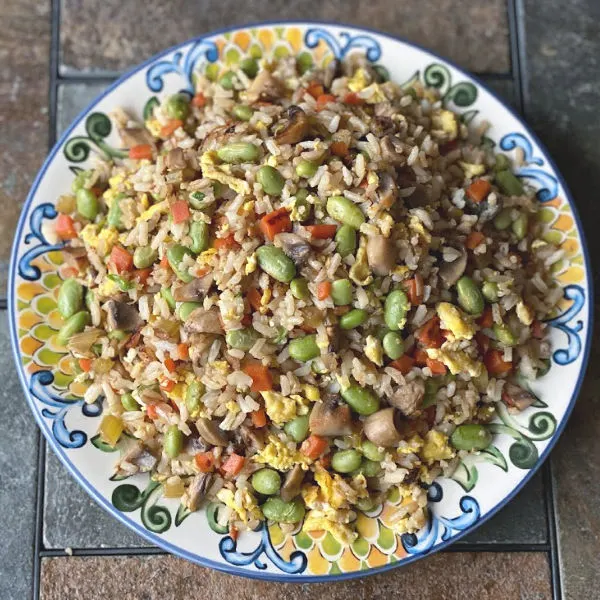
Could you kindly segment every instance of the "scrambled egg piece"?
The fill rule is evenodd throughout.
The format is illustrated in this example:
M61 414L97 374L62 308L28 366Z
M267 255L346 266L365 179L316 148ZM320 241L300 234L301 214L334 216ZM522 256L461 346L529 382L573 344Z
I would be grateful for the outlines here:
M261 394L265 402L265 409L270 419L276 424L280 425L289 421L297 416L297 402L291 397L287 397L279 393L270 391L263 391Z
M212 257L217 254L217 249L211 248L204 251L198 256L196 260L197 264L202 267L206 266L210 266L212 261Z
M452 111L446 110L442 110L432 115L432 124L434 129L441 130L448 135L450 140L455 139L458 134L458 125L456 116Z
M364 286L368 285L374 280L370 270L368 263L366 247L366 240L365 236L361 236L355 262L351 267L349 271L349 276L357 285Z
M316 402L316 401L320 400L320 392L318 387L310 384L304 384L303 389L306 399L312 402Z
M485 173L486 169L485 165L481 164L477 164L469 163L463 161L459 161L459 164L463 170L466 178L472 179Z
M216 164L217 158L216 152L212 151L207 151L200 156L200 164L202 171L204 177L215 180L229 187L239 194L250 195L250 186L245 180L239 179L230 174L230 169L229 165L221 165L217 168Z
M429 464L441 460L446 460L450 459L455 455L455 451L451 447L448 442L449 437L438 431L432 430L427 432L425 439L425 443L422 449L421 454L422 458Z
M98 287L96 290L96 294L101 298L114 296L114 295L119 293L119 288L117 283L109 279L105 279Z
M150 119L145 122L145 126L152 135L157 138L160 137L160 134L162 127L157 119Z
M247 259L245 267L245 275L249 275L257 270L257 261L256 254L252 253Z
M360 96L367 104L375 104L386 101L387 99L379 84L373 83L361 91Z
M108 254L119 238L118 232L112 228L105 228L98 232L98 226L90 223L83 228L80 235L86 245L96 250L100 256L104 256Z
M422 448L424 444L424 440L417 434L416 434L407 440L401 440L396 451L400 454L417 454Z
M154 215L168 212L169 206L167 201L165 200L151 206L140 215L137 220L140 221L149 221Z
M369 335L366 339L364 350L365 356L374 363L379 366L383 366L383 350L381 342L375 336Z
M437 313L441 321L442 328L451 331L456 340L462 339L471 340L475 334L476 330L474 325L466 314L452 304L447 302L440 302L437 307Z
M226 403L226 407L229 412L230 413L234 415L238 414L241 410L239 406L236 402L232 400Z
M429 358L443 362L447 366L451 373L455 375L462 372L467 372L473 377L477 377L481 375L484 369L483 364L467 355L465 351L453 349L451 344L446 343L439 349L432 349L430 348L426 350Z
M522 323L530 327L534 319L534 313L532 309L526 305L523 301L519 301L516 306L516 312L517 316Z
M358 68L355 72L351 78L349 79L347 84L349 89L353 92L358 92L364 89L370 82L370 78L367 72L362 68Z
M318 468L315 472L315 480L318 486L310 485L304 487L302 491L303 498L307 507L321 510L330 507L336 509L356 503L358 499L366 497L368 494L366 487L366 480L363 474L355 476L351 481L347 481L337 474L331 475L326 469Z
M323 530L329 532L341 544L348 545L355 541L359 534L351 528L348 524L350 517L349 511L331 511L311 510L306 516L302 527L303 531L308 531Z
M423 505L426 500L425 492L420 489L417 497L423 494L423 501L419 502L419 499L415 499L414 486L398 485L397 488L399 491L401 500L398 505L391 507L390 513L388 520L391 527L396 533L400 534L408 532L414 532L420 529L425 524L427 515L426 509Z
M409 228L413 231L419 234L428 243L430 243L432 238L430 233L427 231L418 217L412 214L409 221Z
M167 397L178 405L183 402L187 388L186 383L178 382L171 391L166 393Z
M255 461L261 464L267 464L278 470L285 471L292 469L296 464L300 464L306 471L312 461L306 456L297 450L292 450L277 437L271 434L265 447L254 457Z
M240 490L241 498L241 503L236 502L234 493L231 490L223 488L217 494L217 498L224 504L235 512L244 523L247 523L250 518L256 520L262 519L262 512L258 505L254 496L246 489Z

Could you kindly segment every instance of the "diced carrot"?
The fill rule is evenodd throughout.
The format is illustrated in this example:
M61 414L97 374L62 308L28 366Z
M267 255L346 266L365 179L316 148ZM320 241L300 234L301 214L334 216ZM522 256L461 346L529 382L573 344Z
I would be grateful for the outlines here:
M77 277L79 273L79 270L74 267L65 267L61 272L61 274L64 278Z
M350 92L345 95L343 102L347 104L354 105L359 105L363 104L363 100L359 95L354 92Z
M135 270L133 274L133 279L139 282L140 284L145 285L148 279L152 272L152 267L147 267L149 268L139 269Z
M213 470L215 460L213 452L207 451L209 452L201 452L195 455L194 459L197 467L201 472L205 473L209 472Z
M413 358L405 354L399 358L389 363L389 366L394 368L400 371L404 375L410 372L413 367L415 362Z
M265 215L260 219L259 226L265 237L272 241L277 233L286 232L291 231L292 227L288 209L283 207Z
M337 226L333 224L319 224L315 225L309 225L305 227L310 233L312 238L317 239L329 239L335 236L337 230Z
M349 150L348 145L343 142L332 142L330 145L330 150L333 155L337 156L342 158L348 155Z
M481 179L477 179L472 182L466 190L466 194L473 202L478 203L482 202L486 198L489 193L491 189L491 185L488 180Z
M133 146L129 149L129 158L137 160L144 159L152 159L153 155L153 150L151 144L141 144Z
M302 323L304 324L299 325L299 329L300 329L304 332L310 334L315 332L316 330L315 328L307 324Z
M260 428L264 427L267 423L267 418L265 410L261 408L261 409L251 412L251 419L253 424L255 428Z
M97 197L98 197L104 192L105 188L98 186L93 186L91 189L92 193Z
M159 264L161 268L169 268L169 264L168 259L166 253L161 259Z
M317 100L316 105L316 110L319 112L325 108L328 104L336 101L335 95L327 94L321 94L315 99Z
M327 439L321 437L313 434L302 443L301 452L309 458L314 460L318 458L328 447L328 443Z
M483 356L489 350L490 344L490 338L483 333L482 331L478 331L475 335L475 339L480 352Z
M165 359L164 364L168 371L171 373L175 372L176 368L175 362L169 357Z
M317 284L317 297L319 300L323 300L327 299L330 295L332 286L331 282L327 281L322 281Z
M171 136L177 129L183 125L182 121L178 119L173 119L161 128L160 132L160 136L164 138Z
M319 462L322 467L322 468L327 469L331 466L331 453L328 453L320 458Z
M506 361L504 359L504 354L502 351L495 349L490 349L484 356L483 360L489 374L495 376L506 374L512 370L512 362Z
M240 246L234 238L234 234L230 233L225 237L220 238L216 238L214 242L214 248L218 250L222 248L229 249L234 249Z
M465 245L468 249L473 250L482 243L485 239L484 234L478 231L473 231L467 236L466 240Z
M191 102L193 106L200 107L204 107L206 103L206 99L203 93L199 92L193 97Z
M230 523L229 525L229 529L228 533L233 542L237 542L237 541L239 537L239 532L238 528L234 525Z
M77 232L74 226L74 222L71 216L64 214L59 214L57 217L55 230L57 234L61 239L65 240L69 239L73 239L77 237Z
M185 200L178 200L172 203L170 208L174 223L177 224L181 223L187 220L190 216L190 212L188 204Z
M80 358L78 362L81 369L86 373L90 371L92 367L92 359L88 358Z
M249 327L252 323L252 316L249 314L244 314L240 322L243 327Z
M486 306L481 316L477 320L478 325L483 329L487 329L492 327L494 322L493 318L493 314L491 306Z
M173 380L165 378L161 381L160 386L160 387L163 391L168 392L172 391L176 384Z
M440 348L443 342L443 337L440 328L440 321L439 317L435 316L428 321L415 332L415 337L421 344L427 348Z
M133 268L133 258L131 254L124 248L117 243L111 250L110 261L118 273L130 272Z
M418 273L416 273L414 278L408 280L403 284L407 291L409 301L413 306L417 306L422 303L423 295L423 281L422 276Z
M532 334L533 337L537 339L543 339L544 335L544 330L542 322L538 320L534 320L531 326Z
M447 370L445 364L440 361L430 358L426 358L426 365L431 371L433 375L444 375Z
M251 362L243 366L242 371L252 378L251 391L255 392L266 391L271 391L273 388L273 381L271 373L267 367L258 362Z
M367 177L364 177L362 181L360 182L359 187L363 189L366 189L368 186L369 185Z
M199 277L203 277L208 274L211 270L211 268L210 267L205 265L205 266L197 268L196 271L196 276Z
M257 311L260 310L261 306L262 294L255 288L251 288L247 293L247 297L250 304L253 309Z
M315 100L320 96L324 94L324 89L322 85L320 83L316 82L311 82L313 83L310 83L306 90L306 92L312 96Z
M188 344L184 343L179 343L177 346L177 353L179 360L187 360L189 357L189 348Z
M245 462L245 458L235 453L231 453L227 458L221 465L221 469L224 473L233 477L237 475L241 471L243 467Z
M147 404L146 407L146 411L149 418L153 420L159 417L157 412L156 405L154 404Z
M426 352L427 351L425 351L421 349L416 349L413 354L414 361L417 366L423 367L427 365L428 356Z

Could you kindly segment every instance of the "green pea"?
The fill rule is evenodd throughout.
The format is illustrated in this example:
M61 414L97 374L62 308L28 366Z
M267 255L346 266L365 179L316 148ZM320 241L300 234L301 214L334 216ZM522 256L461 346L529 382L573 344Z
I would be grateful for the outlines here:
M407 295L401 290L395 290L390 292L386 298L384 306L384 320L389 329L393 331L399 331L405 326L407 313L410 308L410 304Z
M123 408L127 411L139 411L139 406L131 393L128 392L121 395L121 401Z
M361 444L361 449L362 453L368 460L377 462L381 462L385 456L385 452L382 450L380 450L378 446L372 442L368 440L364 440Z
M288 345L289 356L293 359L302 362L306 362L319 356L320 356L320 350L316 342L316 335L313 334L291 340Z
M312 55L308 52L303 52L299 54L296 60L297 68L300 75L302 75L308 71L313 68L313 60Z
M483 426L479 424L465 424L457 427L450 438L450 442L456 449L469 451L486 449L491 444L492 438L492 434Z
M296 523L303 520L305 512L305 507L303 502L299 497L289 502L284 502L279 496L274 496L267 499L265 503L261 506L265 518L271 521L281 523Z
M183 434L176 425L170 425L164 435L163 444L166 454L171 458L176 458L182 450L184 438Z
M167 98L165 105L165 113L172 119L177 119L183 121L186 119L189 113L189 98L186 94L178 93Z
M116 340L120 342L124 341L130 335L125 331L120 329L116 329L109 332L108 333L107 337L112 340Z
M279 171L270 165L263 165L258 171L256 177L257 180L261 185L265 193L272 196L280 196L285 184L285 180Z
M356 229L348 225L342 225L337 231L335 236L336 246L336 250L343 258L347 256L355 253L357 246L357 240Z
M344 306L352 303L352 299L353 289L351 281L348 279L340 279L332 282L331 292L331 296L335 305L338 306Z
M513 221L511 227L513 232L519 241L526 237L528 228L528 218L527 214L523 213L519 213L518 217Z
M276 471L269 468L262 468L254 473L251 479L251 483L256 492L265 495L273 495L278 493L281 486L281 475Z
M463 276L457 281L456 286L458 297L458 302L460 305L467 313L476 315L482 313L485 305L483 296L477 284L468 276Z
M190 301L186 302L183 302L179 305L178 310L178 316L181 321L186 321L189 316L194 310L203 306L202 302L195 302Z
M91 177L92 173L91 171L82 171L77 172L72 182L71 188L73 193L77 193L79 189L84 188L89 178Z
M94 220L98 214L99 208L98 200L95 194L91 190L84 188L80 188L76 194L76 204L78 213L85 218L90 220Z
M331 460L331 467L336 471L342 473L349 473L359 468L362 460L361 454L357 450L351 449L346 450L341 450L334 453Z
M192 242L190 245L190 249L193 253L198 254L209 248L209 225L203 221L194 221L190 226L189 232Z
M523 194L523 187L520 181L509 169L497 171L495 175L495 181L503 194L510 196L519 196Z
M255 144L244 142L237 142L228 144L217 150L217 155L224 163L237 164L247 162L254 162L258 160L259 156L259 148Z
M371 415L379 409L380 401L376 394L372 390L353 384L341 392L342 397L358 414L366 416Z
M88 312L84 311L79 311L67 319L59 331L56 338L58 345L65 346L71 337L76 334L84 331L86 325L88 325L90 321L90 316Z
M310 297L310 293L307 281L303 278L294 278L290 283L290 289L292 294L296 299L305 300Z
M297 417L285 424L284 429L285 433L298 443L306 439L309 431L309 416L307 415L297 416Z
M341 328L347 330L356 328L363 324L368 318L368 314L365 310L359 309L354 309L341 316L339 320L339 324Z
M504 154L498 154L495 156L496 162L495 160L494 170L497 171L509 170L511 166L510 159Z
M185 396L185 404L188 412L191 417L194 418L198 415L201 403L201 398L205 391L205 387L203 383L198 380L194 380L187 386Z
M67 319L82 309L84 289L82 285L73 278L68 278L61 285L58 296L57 304L59 312L64 319Z
M289 283L296 275L296 268L294 263L281 249L274 246L261 246L256 251L256 255L258 264L262 270L275 279L283 283Z
M150 267L157 259L158 255L157 251L150 246L142 246L136 248L134 252L133 259L134 266L139 269Z
M169 307L171 310L175 310L176 306L176 304L170 288L161 287L160 293L163 298L167 303Z
M244 328L246 329L230 330L226 333L225 339L228 345L232 348L246 351L250 350L260 337L258 333L252 328Z
M393 331L389 331L383 338L382 343L384 351L390 359L395 360L401 357L404 353L404 343L402 338L399 333Z
M205 196L204 192L196 191L189 194L189 198L188 200L191 207L196 210L203 210L207 207L204 201Z
M366 497L364 498L360 498L356 503L356 507L360 510L364 512L368 512L372 511L376 504L374 500L370 497Z
M255 111L249 106L245 105L235 105L232 110L232 114L237 118L242 121L250 121Z
M359 229L361 225L365 223L365 217L360 208L352 201L342 196L331 196L327 201L326 208L327 212L331 218L343 224L351 226L355 229Z
M296 173L299 177L307 178L308 179L313 177L316 173L318 169L318 164L313 161L303 159L298 162L295 169Z
M499 293L498 295L499 290L498 283L485 281L482 286L482 293L484 297L487 301L492 303L497 302L499 298Z
M236 79L235 74L231 71L227 71L219 78L218 82L221 86L223 88L227 90L232 90L234 86L234 83Z
M239 62L240 69L251 79L255 78L258 73L259 67L258 63L255 58L246 58Z
M126 196L124 194L120 194L114 198L109 208L107 215L107 223L108 225L117 229L122 229L123 227L121 220L122 216L122 212L120 206L120 200Z
M366 459L363 459L360 465L359 470L364 476L368 478L375 477L379 475L382 469L379 461L374 461Z
M426 408L436 403L437 401L437 393L442 383L436 378L427 378L425 381L425 392L423 400L420 408Z
M506 324L499 324L495 323L492 328L495 336L499 342L505 346L513 346L517 343L517 339L513 333L510 329Z
M503 208L494 218L493 223L495 228L499 231L504 230L511 226L512 220L512 210L509 208Z
M179 244L175 244L167 250L167 257L169 264L179 279L186 283L192 281L193 277L188 271L181 268L181 263L185 256L193 256L192 251L188 248Z

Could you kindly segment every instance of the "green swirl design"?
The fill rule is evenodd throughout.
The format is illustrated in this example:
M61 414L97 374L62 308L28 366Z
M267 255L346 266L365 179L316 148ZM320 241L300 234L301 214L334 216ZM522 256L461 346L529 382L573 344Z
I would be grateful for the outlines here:
M509 457L512 463L517 467L523 469L531 469L535 464L539 458L539 454L534 444L526 438L522 438L513 443L509 449Z
M123 512L133 512L142 506L145 498L143 493L135 486L131 484L122 484L116 488L113 492L111 500L114 506L119 510Z
M207 505L206 511L206 515L208 523L211 529L217 533L224 534L228 532L228 527L219 524L218 519L218 514L219 510L223 508L223 505L217 502L212 502Z
M432 63L425 69L423 77L426 85L440 90L441 97L444 105L452 101L456 106L464 108L471 105L476 101L478 93L476 86L470 82L462 82L452 85L452 78L449 69L443 65L436 63Z
M87 136L76 136L69 139L65 145L63 152L68 161L78 163L83 162L87 159L94 146L100 150L107 158L124 158L127 154L125 151L112 147L104 141L110 134L112 130L112 126L110 120L104 113L97 112L89 115L86 120L85 125Z
M460 82L449 89L447 93L443 97L443 102L445 104L451 101L458 107L468 107L476 101L478 92L476 86L469 82Z
M186 507L182 504L180 504L178 508L177 512L175 516L175 526L178 527L192 512Z
M172 521L171 516L167 508L157 505L148 506L145 504L142 508L142 521L146 528L155 533L162 533L166 531L170 528Z
M450 70L443 65L436 63L432 63L424 70L424 82L427 86L439 89L442 97L444 99L450 88L451 80Z
M141 518L142 522L147 529L155 533L162 533L170 528L172 520L169 510L155 503L162 491L162 486L158 483L151 480L145 490L141 491L134 485L130 484L123 484L117 487L113 492L111 500L114 506L119 510L123 512L132 512L141 508Z
M99 433L90 439L90 442L98 449L104 452L115 452L119 448L111 446L102 440Z
M545 412L540 412L533 415L530 419L528 429L533 435L529 436L535 440L545 440L552 436L556 429L557 423L556 418L551 413Z
M143 110L143 116L144 122L152 118L154 108L159 105L159 101L156 96L152 96L145 104Z

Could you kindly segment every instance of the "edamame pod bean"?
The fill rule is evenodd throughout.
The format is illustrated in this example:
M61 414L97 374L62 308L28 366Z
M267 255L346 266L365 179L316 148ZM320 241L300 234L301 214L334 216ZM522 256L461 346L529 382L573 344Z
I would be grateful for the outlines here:
M189 113L189 98L186 94L178 93L172 95L166 100L165 111L170 118L185 121Z
M176 304L174 299L170 288L166 288L162 287L160 293L163 298L167 303L170 309L173 310L176 308Z
M139 269L150 267L157 259L158 255L157 251L150 246L142 246L136 248L134 252L133 259L134 266Z
M310 298L310 293L307 281L303 278L295 278L290 283L290 289L293 296L297 299L304 300Z
M312 206L304 196L308 196L305 194L300 194L304 190L302 189L297 192L294 204L292 214L296 215L295 217L298 221L303 222L309 219L311 214Z
M342 225L337 231L335 236L336 246L336 250L343 258L354 253L357 247L357 238L356 229L348 225Z
M498 284L494 282L489 282L485 281L482 286L482 293L486 300L492 303L497 302L499 298L498 291Z
M253 109L249 106L245 105L235 105L231 113L237 118L242 121L250 121L254 113Z
M169 264L177 276L185 283L189 283L193 278L186 269L181 269L181 263L186 255L192 256L193 255L192 251L188 248L179 244L175 244L167 250L167 257Z
M130 392L121 395L121 401L123 408L127 411L139 411L139 406Z
M494 171L501 171L510 169L511 164L509 159L506 155L502 154L498 154L495 156L496 162L495 160Z
M332 282L331 295L333 301L336 306L344 306L352 303L352 294L353 290L351 281L348 279L340 279Z
M523 187L520 181L509 169L497 171L495 175L495 182L504 194L510 196L519 196L523 194Z
M125 331L121 329L116 329L109 332L108 333L108 338L112 340L114 339L120 342L125 340L128 336L129 334Z
M313 67L313 60L312 55L308 52L303 52L297 57L296 62L298 72L302 75L308 71Z
M512 223L511 227L513 232L519 241L525 238L527 234L528 224L528 218L527 214L523 213L519 213L519 215Z
M385 452L379 449L379 447L372 442L368 440L364 440L361 444L361 449L362 453L365 457L371 461L380 462L385 457Z
M334 453L331 460L331 467L336 471L340 473L349 473L357 469L361 466L362 458L359 452L353 449L349 449L347 450L341 450Z
M298 176L309 179L313 177L316 173L318 169L318 164L309 160L303 159L298 162L295 169Z
M256 492L265 495L272 495L278 493L281 486L281 475L276 471L269 468L264 468L255 472L252 476L251 483Z
M170 425L164 435L163 444L166 454L171 458L176 458L182 450L183 444L183 434L176 425Z
M205 199L205 193L198 191L196 191L189 194L188 200L189 204L193 209L200 210L204 210L205 206L204 197Z
M256 255L258 264L262 270L275 279L283 283L289 283L296 275L296 268L294 263L281 249L274 246L261 246L256 251Z
M512 209L506 208L500 211L494 218L493 223L495 228L499 231L504 230L511 226L512 220Z
M83 302L83 286L73 278L68 278L61 285L58 296L57 304L59 312L64 319L68 319L76 313L81 310Z
M233 348L245 351L249 351L259 338L259 334L252 328L244 328L246 329L233 330L229 330L226 334L225 338L228 345Z
M197 416L201 403L201 397L205 391L205 386L199 380L193 380L187 387L185 397L185 403L189 414L192 418Z
M199 254L209 248L209 225L203 221L194 221L190 226L189 232L192 242L190 245L190 249L194 254Z
M347 198L342 196L331 196L327 201L326 208L327 212L331 218L355 229L359 229L361 225L365 222L365 217L360 208L353 202Z
M120 206L120 201L124 195L120 194L114 198L109 208L107 215L107 224L112 227L118 229L122 228L122 221L121 223L122 212Z
M261 185L265 193L272 196L279 196L284 188L285 180L279 171L270 165L263 165L258 171L256 176L257 180Z
M366 498L361 498L357 501L356 505L358 509L364 512L370 512L375 506L375 501L369 497L364 497Z
M197 302L187 301L189 302L184 302L179 305L178 312L179 319L185 322L189 316L195 309L203 306L202 302Z
M499 324L495 323L493 326L493 331L498 341L502 344L506 346L512 346L516 344L517 340L514 334L506 324Z
M365 310L359 309L354 309L341 316L339 320L339 324L341 328L347 330L356 328L363 324L368 318L368 314Z
M235 75L232 71L227 71L219 78L218 82L224 89L228 90L232 90L234 86Z
M91 171L79 171L75 176L72 182L71 188L73 193L77 193L79 189L83 188L91 175Z
M380 404L380 400L372 390L364 388L354 384L350 386L341 392L342 397L358 414L366 416L371 415L379 409Z
M309 415L301 415L286 423L283 430L296 442L302 442L308 436L309 426Z
M255 58L246 58L239 62L240 69L250 78L253 79L258 73L259 68L258 63Z
M381 471L381 466L379 461L374 461L365 459L360 463L359 471L363 473L365 477L369 478L372 477L376 477Z
M485 305L483 296L477 284L468 276L463 276L457 281L456 286L458 297L458 302L460 305L467 313L476 315L482 313Z
M85 327L90 321L90 316L88 312L84 311L79 311L73 315L66 321L57 334L57 341L60 345L65 346L71 337L76 334L84 331Z
M401 357L404 353L404 343L402 338L399 333L393 331L389 331L383 338L382 343L384 351L390 359L395 360Z
M259 157L259 150L257 146L251 143L243 142L235 142L224 146L216 151L220 160L226 163L237 164L247 162L255 162Z
M289 502L285 502L279 497L274 496L267 499L265 503L261 506L264 516L270 521L282 523L296 523L303 520L305 512L305 507L303 501L297 498Z
M393 331L399 331L405 326L406 320L406 315L410 307L410 304L406 295L402 290L395 290L390 292L386 298L384 306L384 320L389 329Z
M97 196L90 190L85 188L80 188L76 194L76 200L77 212L86 219L93 220L96 218L99 209Z
M320 354L320 350L316 342L316 335L313 334L291 340L288 345L288 350L291 358L301 362L306 362L321 355Z
M471 451L476 450L483 450L489 446L492 440L492 435L486 428L478 424L466 424L458 426L451 436L450 441L453 446L459 450Z

